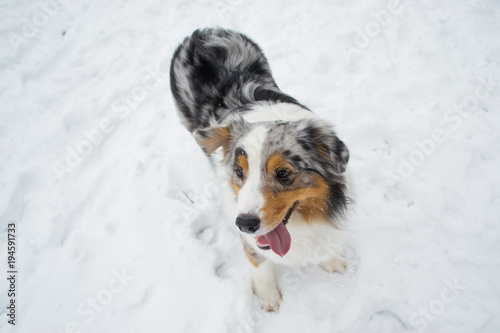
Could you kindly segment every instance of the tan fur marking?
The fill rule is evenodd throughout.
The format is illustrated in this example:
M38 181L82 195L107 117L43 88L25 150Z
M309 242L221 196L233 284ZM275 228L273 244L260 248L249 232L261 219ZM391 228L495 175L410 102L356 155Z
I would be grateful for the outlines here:
M259 262L257 262L253 256L249 253L246 247L244 247L245 254L247 258L254 267L258 267L259 266Z
M248 167L249 169L247 157L243 154L240 154L237 158L237 163L242 169L245 176L246 178L248 175ZM233 175L230 182L232 188L236 195L238 195L241 188L241 186L235 175Z
M242 168L245 175L246 177L248 174L248 169L249 167L247 158L244 154L240 154L237 159L238 165Z
M221 146L223 147L223 151L224 155L227 154L231 137L231 133L228 127L219 127L213 128L208 130L208 136L205 138L201 138L197 140L200 145L207 155L210 155Z
M240 187L235 181L234 179L231 179L230 184L231 182L231 186L237 197L239 195Z
M267 169L268 175L273 175L275 170L280 168L287 169L291 171L294 171L293 167L289 164L283 156L279 154L274 154L269 157L267 164Z
M326 221L327 217L327 199L329 192L329 185L322 177L314 173L309 173L308 178L313 180L314 185L300 184L301 180L297 178L294 183L294 189L290 190L280 190L270 187L262 192L265 203L262 209L263 217L262 223L271 229L277 226L285 216L288 210L295 201L300 201L294 210L302 215L307 223L311 223L321 221ZM273 166L276 166L276 159L273 159Z
M304 200L301 200L297 206L296 211L301 214L307 223L322 222L326 222L327 218L328 218L327 203L329 191L329 186L327 182L319 175L315 175L317 179L316 178L317 187L313 189L310 197Z
M246 241L242 238L241 239L245 254L247 258L254 267L258 267L263 260L262 259L254 250L250 248Z
M328 161L331 162L331 159L328 152L328 148L322 144L319 144L315 147L317 147L318 153Z

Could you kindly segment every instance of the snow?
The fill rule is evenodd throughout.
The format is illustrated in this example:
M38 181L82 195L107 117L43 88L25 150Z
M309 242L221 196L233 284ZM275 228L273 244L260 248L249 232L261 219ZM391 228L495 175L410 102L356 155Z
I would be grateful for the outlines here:
M15 327L7 323L7 279L0 279L0 331L5 332L496 332L500 331L500 115L500 7L497 1L291 1L255 1L229 0L207 1L25 1L0 3L0 156L0 241L2 274L6 274L7 223L15 220L17 231L17 314ZM233 221L222 212L219 185L214 180L208 160L178 120L168 85L168 66L176 45L197 27L222 26L246 33L264 49L279 87L333 123L352 153L349 168L356 203L349 222L352 238L349 251L350 270L343 276L313 268L279 269L279 282L284 298L279 314L262 314L251 294L247 263Z

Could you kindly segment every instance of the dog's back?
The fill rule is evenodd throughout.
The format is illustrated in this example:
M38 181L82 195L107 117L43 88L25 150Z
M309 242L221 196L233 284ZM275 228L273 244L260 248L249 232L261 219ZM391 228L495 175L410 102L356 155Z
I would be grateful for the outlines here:
M259 47L247 37L237 32L221 29L204 29L197 30L180 45L173 56L170 72L171 88L181 120L186 127L191 131L217 124L226 113L245 109L246 105L260 101L266 101L285 102L298 104L296 100L286 95L280 91L273 79L266 59Z

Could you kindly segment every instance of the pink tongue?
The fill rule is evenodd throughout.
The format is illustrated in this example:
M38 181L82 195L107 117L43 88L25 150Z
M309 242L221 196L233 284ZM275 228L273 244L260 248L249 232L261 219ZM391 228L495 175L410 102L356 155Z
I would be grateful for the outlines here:
M263 245L269 245L274 252L282 257L289 251L291 244L291 237L285 225L281 222L276 228L267 234L258 237L258 242Z

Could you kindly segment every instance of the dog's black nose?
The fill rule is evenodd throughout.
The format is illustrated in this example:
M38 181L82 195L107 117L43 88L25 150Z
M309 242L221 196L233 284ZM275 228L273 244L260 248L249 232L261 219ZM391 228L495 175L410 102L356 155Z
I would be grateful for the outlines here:
M236 218L236 225L239 229L240 231L245 232L250 234L253 233L259 229L260 225L260 220L257 216L251 215L241 215Z

